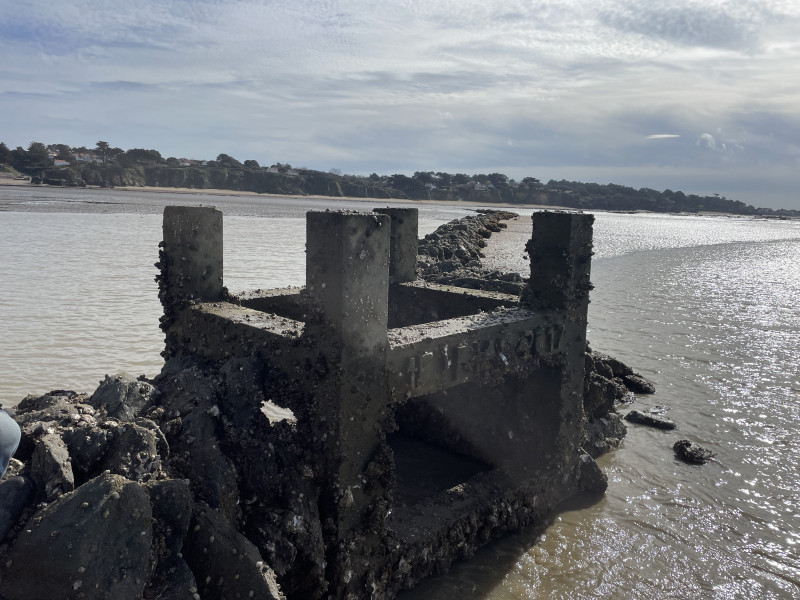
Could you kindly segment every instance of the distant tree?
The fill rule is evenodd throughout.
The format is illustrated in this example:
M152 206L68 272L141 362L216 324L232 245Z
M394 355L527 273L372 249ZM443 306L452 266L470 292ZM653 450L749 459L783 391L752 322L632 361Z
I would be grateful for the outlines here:
M250 159L252 160L245 160L243 164L244 164L245 167L255 169L261 168L260 167L259 163L255 160Z
M470 177L468 175L461 173L456 173L451 180L453 185L462 185L466 184L470 181Z
M21 146L17 146L11 153L9 164L13 167L19 171L25 171L25 164L27 160L27 153Z
M501 173L492 173L487 176L491 184L498 188L508 188L508 177Z
M376 173L373 172L369 177L370 182L374 183L372 184L378 183L380 182L382 178Z
M341 176L342 174L342 170L338 168L331 168L329 171L329 173L337 176Z
M159 163L164 162L160 153L156 150L140 149L133 148L127 151L121 156L122 162L128 165L138 164Z
M11 160L11 152L4 142L0 142L0 164L9 164Z
M522 179L521 184L525 187L530 189L537 188L541 186L541 182L537 178L531 177L526 177Z
M231 168L242 168L242 163L241 163L233 157L223 153L218 155L216 162L221 166Z
M109 160L114 160L125 152L124 150L118 147L112 147L114 148L109 148L107 151L107 156Z
M437 172L435 174L439 187L448 187L451 185L453 176L451 174L444 172Z
M39 142L31 142L28 149L25 164L26 170L33 170L46 168L52 164L48 151L45 145Z
M174 167L178 167L180 164L179 160L175 157L168 157L166 160L166 164L169 166Z
M413 178L423 184L423 185L429 183L434 183L435 179L435 175L432 171L422 172L418 171L414 173Z
M96 152L100 154L102 161L103 165L105 165L107 161L107 155L110 148L110 143L103 141L98 141L96 144Z

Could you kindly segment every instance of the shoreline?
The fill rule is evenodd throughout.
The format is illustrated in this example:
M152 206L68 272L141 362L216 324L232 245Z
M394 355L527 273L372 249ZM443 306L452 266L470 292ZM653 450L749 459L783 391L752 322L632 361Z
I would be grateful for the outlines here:
M305 199L373 203L378 202L411 204L435 206L457 206L512 210L517 209L548 210L559 210L592 213L631 214L643 214L704 217L713 216L736 218L779 220L800 220L800 217L759 215L748 215L707 211L700 211L696 213L684 212L660 212L645 210L584 209L566 206L535 204L486 203L470 201L405 199L397 198L382 198L342 196L281 194L263 194L255 192L210 188L204 189L179 187L135 186L102 188L95 186L88 186L84 188L62 188L66 189L78 189L86 191L115 191L139 193L145 192L161 194L201 195L258 198L283 198L299 200ZM53 190L61 188L44 184L31 184L29 180L21 180L0 178L0 186L16 187L27 186Z

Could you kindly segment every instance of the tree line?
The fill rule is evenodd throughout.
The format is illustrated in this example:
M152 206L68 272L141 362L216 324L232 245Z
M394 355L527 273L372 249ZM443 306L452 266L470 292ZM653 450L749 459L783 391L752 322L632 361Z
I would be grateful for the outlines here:
M500 173L476 174L418 171L410 175L402 174L362 176L343 174L338 168L325 172L278 163L263 167L254 158L242 161L222 152L214 160L190 160L173 157L163 158L159 151L145 148L121 149L99 140L93 148L31 142L27 149L18 146L12 150L0 141L0 162L30 177L32 182L68 186L151 186L205 189L214 188L272 194L345 196L418 200L467 201L486 203L527 204L594 210L648 211L677 213L705 211L749 215L800 216L800 211L757 208L718 194L701 196L668 189L635 188L614 184L602 184L563 180L543 182L534 177L525 177L518 181Z

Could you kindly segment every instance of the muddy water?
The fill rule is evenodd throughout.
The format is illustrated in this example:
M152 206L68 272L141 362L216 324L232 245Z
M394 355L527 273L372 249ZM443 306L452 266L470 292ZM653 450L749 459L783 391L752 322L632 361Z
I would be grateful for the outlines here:
M567 507L546 529L517 536L486 548L477 557L409 594L407 598L523 599L538 598L800 598L800 366L800 264L800 224L739 219L598 214L595 229L595 256L589 338L594 348L619 356L658 384L657 395L639 400L639 407L664 404L681 429L666 433L632 426L622 448L600 460L611 482L604 498ZM189 195L0 188L0 366L0 401L14 404L28 391L41 392L60 386L90 392L105 372L157 373L163 340L156 324L160 312L154 280L162 205L176 203L215 204L225 212L226 284L233 290L303 283L304 209L334 207L330 202ZM492 238L492 257L524 272L523 248L530 226L523 218L515 231ZM674 461L670 445L680 437L688 437L717 452L718 462L693 468ZM464 208L422 207L422 231L467 212ZM373 204L353 203L345 208L366 208Z

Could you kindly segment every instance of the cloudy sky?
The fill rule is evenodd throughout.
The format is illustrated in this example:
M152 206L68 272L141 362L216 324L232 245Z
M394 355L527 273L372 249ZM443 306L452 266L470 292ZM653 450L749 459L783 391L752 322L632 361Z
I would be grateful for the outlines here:
M566 179L723 195L759 206L800 208L800 0L445 0L368 2L364 0L0 0L0 140L13 147L36 141L92 146L100 139L123 148L157 148L165 157L212 158L223 152L238 158L363 174L413 173L418 170L476 173L499 171L515 178Z

